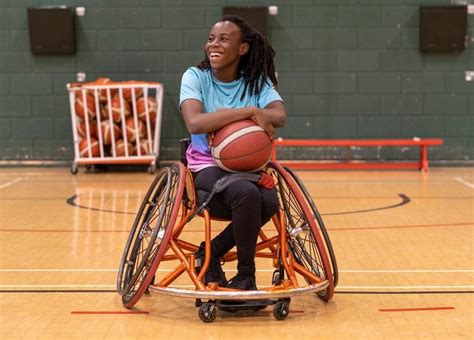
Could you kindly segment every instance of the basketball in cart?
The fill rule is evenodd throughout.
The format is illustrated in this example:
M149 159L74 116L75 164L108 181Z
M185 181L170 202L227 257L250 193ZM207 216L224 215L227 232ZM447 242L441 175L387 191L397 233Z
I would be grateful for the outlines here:
M77 174L79 165L83 165L88 169L95 165L102 164L141 164L148 165L148 172L155 173L159 161L160 137L162 118L163 88L162 83L154 82L134 81L114 82L107 78L100 78L93 82L85 83L67 83L69 94L74 144L74 159L71 169L72 174Z

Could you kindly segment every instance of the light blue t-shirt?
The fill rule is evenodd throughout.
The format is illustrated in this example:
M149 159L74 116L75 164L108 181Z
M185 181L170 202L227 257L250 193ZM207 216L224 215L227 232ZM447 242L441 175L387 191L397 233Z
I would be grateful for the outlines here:
M218 80L213 77L211 69L205 70L201 70L195 67L191 67L186 70L182 77L179 108L186 99L195 99L200 101L203 105L204 112L214 112L221 108L239 108L251 106L263 108L273 101L283 101L270 80L263 86L259 95L251 94L247 86L247 93L241 101L241 96L244 90L245 82L243 77L231 82L223 82ZM207 134L191 134L191 143L187 151L188 168L192 171L198 171L210 166L216 166L216 163L212 156L207 140Z

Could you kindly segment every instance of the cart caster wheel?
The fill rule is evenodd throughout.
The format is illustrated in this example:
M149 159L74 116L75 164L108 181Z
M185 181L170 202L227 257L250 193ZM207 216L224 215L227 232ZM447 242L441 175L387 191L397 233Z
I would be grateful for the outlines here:
M148 168L148 173L153 174L155 173L157 168L156 165L150 165Z
M273 315L276 320L285 320L289 313L289 303L287 302L277 302L273 308Z
M280 272L279 270L275 270L273 273L272 278L272 285L277 285L281 284L281 279Z
M86 171L86 172L91 173L89 172L94 172L95 169L93 165L91 164L87 164L85 165Z
M202 305L203 304L201 299L196 299L195 302L195 307L201 307Z
M71 165L71 169L70 170L73 175L76 175L78 172L78 164L74 163Z
M217 315L217 309L214 303L205 303L201 305L201 306L198 313L200 318L203 322L208 323L213 322Z

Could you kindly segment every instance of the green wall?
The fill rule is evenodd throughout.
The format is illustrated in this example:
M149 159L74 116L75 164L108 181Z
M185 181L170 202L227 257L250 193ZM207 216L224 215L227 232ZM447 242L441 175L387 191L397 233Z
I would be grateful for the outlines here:
M385 138L442 137L446 145L431 150L430 154L434 160L472 160L474 156L474 83L464 82L464 70L474 70L474 41L462 54L422 55L418 50L419 4L450 4L449 0L255 0L251 1L211 0L141 0L137 1L115 0L52 1L38 0L0 0L0 159L69 160L73 158L71 125L66 83L75 81L77 71L86 71L88 80L104 77L120 80L136 79L163 82L165 87L161 159L178 159L177 140L187 135L177 107L181 75L188 66L196 64L203 56L202 47L209 29L219 17L223 6L279 5L279 15L269 18L269 38L278 53L276 61L282 95L289 115L287 127L279 131L279 136L290 138ZM86 6L86 16L76 18L77 52L72 56L34 56L30 53L26 8L38 5ZM355 157L384 158L417 157L417 150L370 150L354 150ZM282 152L291 157L315 157L314 150L289 150ZM316 155L333 158L343 157L341 150L327 148ZM471 17L469 33L473 33L474 24Z

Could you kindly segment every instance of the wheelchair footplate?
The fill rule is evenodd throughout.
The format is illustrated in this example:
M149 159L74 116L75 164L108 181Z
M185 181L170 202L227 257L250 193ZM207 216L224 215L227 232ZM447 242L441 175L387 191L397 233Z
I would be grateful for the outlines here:
M239 311L247 311L249 310L257 312L258 311L264 309L268 306L277 303L277 300L263 299L256 300L217 300L216 305L219 310L231 313L235 313Z

